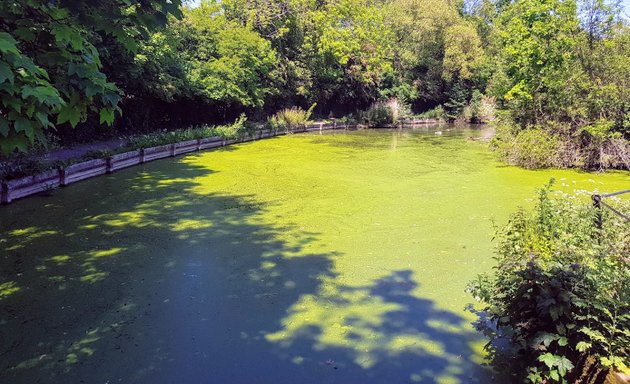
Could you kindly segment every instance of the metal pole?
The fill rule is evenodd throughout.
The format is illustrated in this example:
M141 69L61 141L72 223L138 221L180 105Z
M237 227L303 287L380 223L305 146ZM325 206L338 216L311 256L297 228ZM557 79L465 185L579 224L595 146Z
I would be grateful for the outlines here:
M602 197L598 194L593 194L592 197L593 202L593 206L597 209L595 217L595 224L598 229L602 229L602 220L601 205L601 201Z

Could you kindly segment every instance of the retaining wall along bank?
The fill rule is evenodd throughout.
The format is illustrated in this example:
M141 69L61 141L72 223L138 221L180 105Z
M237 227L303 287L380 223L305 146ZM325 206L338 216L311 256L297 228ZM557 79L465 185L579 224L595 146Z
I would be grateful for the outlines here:
M288 132L282 131L260 130L237 139L226 139L219 137L213 137L186 141L165 145L135 150L118 154L102 159L91 160L71 165L63 168L46 171L40 174L7 181L0 184L0 203L7 204L14 200L53 189L62 186L66 186L76 182L136 165L168 157L172 157L190 152L215 148L237 143L262 139L287 134ZM329 124L319 123L306 126L297 130L291 131L293 133L322 130L343 129L352 128L345 124Z
M46 171L40 174L7 181L0 184L0 203L7 204L16 199L51 190L60 186L66 186L76 182L136 165L168 157L172 157L190 152L220 147L236 143L256 140L288 134L288 131L259 130L253 133L248 134L238 139L226 139L219 137L213 137L187 141L136 150L118 154L102 159L91 160L71 165L64 168ZM296 133L328 130L365 128L365 126L352 124L323 123L319 122L289 132ZM403 124L411 125L436 123L436 121L428 119L423 121L417 120Z

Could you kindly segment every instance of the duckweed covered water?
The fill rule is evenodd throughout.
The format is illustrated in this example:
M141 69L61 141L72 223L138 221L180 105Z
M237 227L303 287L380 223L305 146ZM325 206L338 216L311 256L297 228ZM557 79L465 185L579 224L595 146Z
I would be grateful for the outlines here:
M428 129L293 135L155 162L18 202L0 209L0 383L487 383L493 375L481 367L483 341L470 324L474 317L463 309L473 299L463 292L467 281L492 267L492 222L502 223L518 205L530 205L536 189L555 176L563 190L583 189L605 191L628 189L630 178L627 173L592 174L558 170L529 171L501 165L481 142L466 139L481 134L477 129L451 130L439 137Z

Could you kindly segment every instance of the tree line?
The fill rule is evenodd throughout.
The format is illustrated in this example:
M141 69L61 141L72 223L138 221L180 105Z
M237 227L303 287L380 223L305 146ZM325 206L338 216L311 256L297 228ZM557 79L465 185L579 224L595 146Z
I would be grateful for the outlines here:
M53 2L17 0L0 3L0 143L4 153L26 149L53 136L67 141L233 120L243 113L258 121L284 108L313 106L318 115L340 117L369 107L372 103L396 98L417 113L438 107L445 120L459 119L467 106L485 97L496 105L507 127L496 143L505 152L516 140L535 147L521 132L543 131L550 140L566 137L576 146L629 137L630 129L628 94L630 32L619 5L601 0L396 0L203 0L193 7L174 0L109 0L98 2L61 0Z

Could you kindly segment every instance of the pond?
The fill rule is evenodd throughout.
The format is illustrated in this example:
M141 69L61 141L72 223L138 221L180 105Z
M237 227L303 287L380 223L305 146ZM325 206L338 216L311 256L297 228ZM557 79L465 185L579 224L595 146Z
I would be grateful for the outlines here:
M554 176L559 189L613 191L628 188L629 173L594 174L556 170L530 171L502 165L477 137L487 134L482 128L427 128L296 134L158 161L97 178L0 208L0 383L16 383L487 383L493 374L483 368L483 339L470 324L475 317L464 309L473 300L463 289L473 277L492 268L492 223L502 224L519 205L531 205L536 190Z

